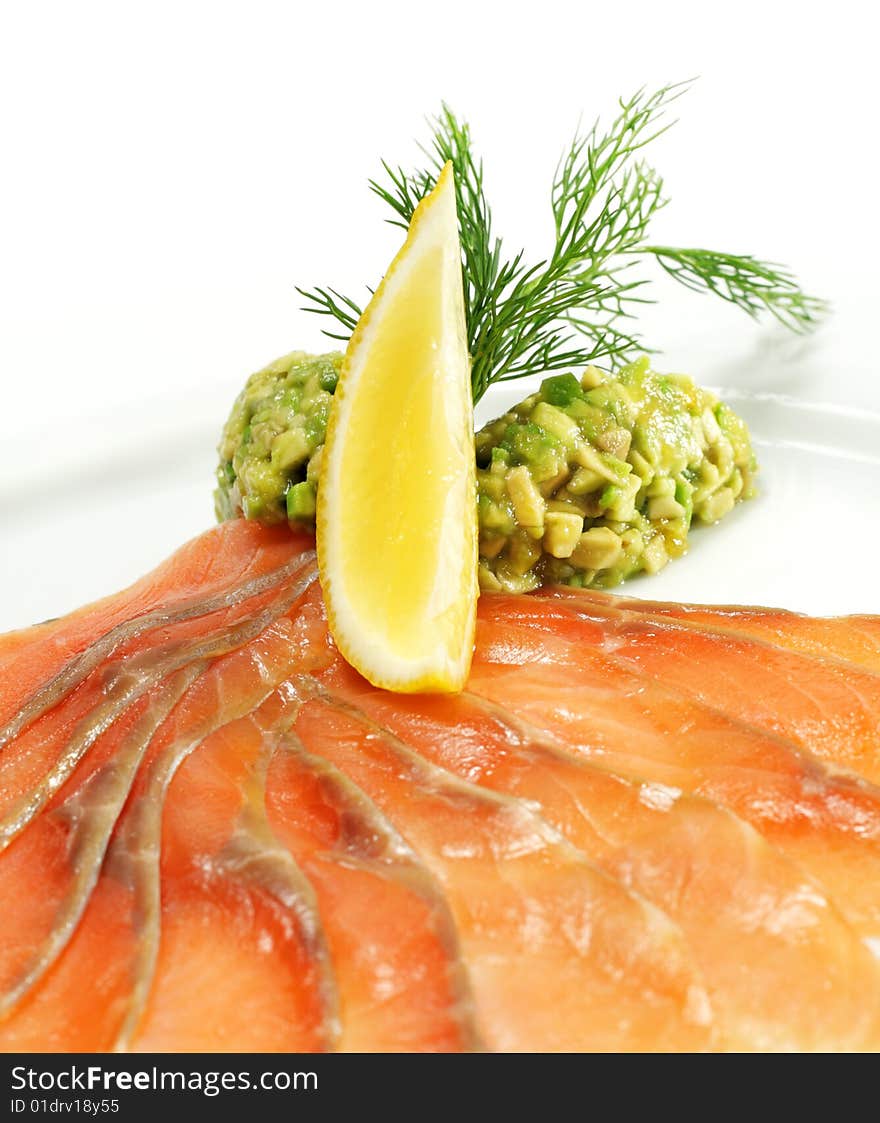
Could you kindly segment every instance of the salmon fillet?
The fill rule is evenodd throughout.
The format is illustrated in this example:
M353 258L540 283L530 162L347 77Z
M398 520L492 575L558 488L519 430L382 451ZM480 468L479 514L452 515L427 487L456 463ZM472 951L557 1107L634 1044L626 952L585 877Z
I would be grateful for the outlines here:
M635 612L618 609L614 598L583 600L557 596L558 616L557 630L567 627L560 617L567 616L581 640L613 646L615 658L639 671L751 725L788 738L832 766L880 783L880 675L855 663L804 652L794 640L786 646L730 629L714 630L670 614ZM842 621L824 628L825 635L847 631L848 623Z
M619 644L622 615L587 598L482 598L474 669L467 690L457 697L399 696L372 688L341 660L329 636L309 540L240 520L205 533L132 588L64 618L0 639L0 1036L2 1050L194 1050L323 1051L876 1049L880 1043L880 971L865 942L880 938L880 895L874 823L880 828L880 793L872 784L829 771L806 746L658 680Z
M880 673L880 617L858 614L842 617L814 617L786 610L734 605L714 606L661 602L615 595L613 605L619 611L639 613L646 617L658 616L722 632L731 632L761 640L803 654L839 660ZM556 588L544 594L558 598L571 597L584 603L607 605L612 598L596 591Z
M880 937L880 789L861 778L831 770L796 743L750 725L725 713L729 700L723 689L709 706L621 659L617 633L597 631L593 620L588 635L581 617L529 597L486 597L482 601L477 650L468 688L535 725L560 745L622 775L664 784L711 800L731 809L824 885L851 925L870 941ZM723 677L724 667L708 671Z
M440 767L480 785L539 806L543 815L591 860L667 913L682 929L705 980L717 1024L727 1048L808 1049L859 1048L875 1039L877 1008L862 986L877 973L871 955L819 885L742 819L717 804L659 783L637 781L601 768L560 748L504 708L470 695L399 700L373 688L340 662L320 676L326 697L355 707L367 728L392 732ZM805 1007L824 1010L825 1017L810 1022L800 1016ZM748 985L743 985L744 964L748 964Z

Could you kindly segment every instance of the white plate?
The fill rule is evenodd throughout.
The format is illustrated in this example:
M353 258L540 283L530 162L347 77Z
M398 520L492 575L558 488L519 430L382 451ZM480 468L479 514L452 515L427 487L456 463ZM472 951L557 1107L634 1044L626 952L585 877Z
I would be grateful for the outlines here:
M820 614L880 611L880 588L875 576L880 547L880 414L853 408L807 402L776 395L721 389L720 394L744 415L751 428L761 465L760 497L742 505L718 527L695 530L690 553L653 578L635 578L625 586L632 595L686 601L767 604ZM118 437L111 417L79 424L80 447L91 448L91 457L66 463L56 456L11 455L9 462L19 465L14 478L0 485L3 542L0 631L63 613L131 582L212 521L211 493L215 443L228 389L217 388L207 409L203 395L176 399L170 412L159 404ZM478 422L498 414L536 387L527 381L493 391L479 406Z

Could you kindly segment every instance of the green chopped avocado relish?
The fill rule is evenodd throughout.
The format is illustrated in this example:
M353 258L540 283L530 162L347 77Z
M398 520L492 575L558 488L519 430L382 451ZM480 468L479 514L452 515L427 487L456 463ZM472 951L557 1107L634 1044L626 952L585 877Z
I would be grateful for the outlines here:
M215 508L219 521L241 516L274 525L288 520L297 525L314 524L317 479L329 412L342 360L340 353L317 356L294 351L251 376L236 400L219 444L220 464L217 471L218 488L215 492Z
M481 589L522 593L546 584L610 587L639 572L655 573L686 550L691 522L714 523L730 512L737 501L753 496L756 464L746 424L727 406L686 376L658 374L644 357L611 375L589 366L579 379L569 372L547 377L537 392L475 434ZM220 441L215 504L219 520L242 516L270 524L314 526L318 475L328 416L342 360L338 353L317 356L295 351L251 376L234 405Z

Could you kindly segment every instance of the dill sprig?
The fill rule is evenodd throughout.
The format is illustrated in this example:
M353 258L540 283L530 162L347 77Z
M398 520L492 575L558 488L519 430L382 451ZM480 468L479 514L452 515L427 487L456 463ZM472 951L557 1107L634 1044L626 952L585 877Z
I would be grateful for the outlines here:
M491 212L484 189L482 161L474 156L469 128L444 104L433 124L430 144L422 148L427 164L411 172L383 161L384 180L370 180L371 190L393 211L389 223L406 228L418 203L432 189L441 168L451 159L454 166L462 257L463 280L474 400L478 401L489 385L534 373L582 366L595 361L615 366L645 347L633 320L640 304L651 302L644 289L649 280L634 273L633 266L651 257L671 276L695 291L710 292L756 316L766 311L792 330L811 329L825 310L824 302L803 293L787 268L749 256L647 244L649 221L667 202L660 175L642 159L642 150L671 126L666 110L690 85L678 82L648 94L643 89L619 104L619 113L604 132L598 121L585 134L577 133L557 167L552 184L551 202L555 239L551 255L533 265L526 264L523 251L506 257L501 239L493 234ZM361 313L361 305L331 288L297 289L308 302L304 309L333 319L335 329L323 332L333 339L348 339Z
M685 286L697 292L711 292L742 309L755 319L767 312L789 329L801 333L811 329L827 310L827 302L803 292L791 272L779 263L762 261L747 255L735 255L695 248L685 249L662 246L643 246L639 252L653 255L667 273Z

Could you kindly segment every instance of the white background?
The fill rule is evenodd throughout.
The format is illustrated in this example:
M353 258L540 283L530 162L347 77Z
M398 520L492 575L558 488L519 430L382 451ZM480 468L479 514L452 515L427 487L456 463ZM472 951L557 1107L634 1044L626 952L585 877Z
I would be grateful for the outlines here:
M354 291L380 274L398 240L365 184L383 156L407 163L427 115L445 98L469 119L484 156L499 231L539 255L549 233L547 195L554 162L579 121L612 112L617 95L697 74L700 81L678 105L680 122L651 153L673 199L652 230L656 239L757 254L791 264L808 287L834 300L834 319L807 345L754 326L738 312L660 284L643 326L666 364L709 383L880 408L875 337L878 320L877 136L876 39L860 4L559 3L293 3L39 3L4 4L0 18L0 419L0 630L63 611L127 582L211 522L213 445L232 396L249 372L288 349L322 347L318 320L299 311L294 284L328 283ZM834 587L878 566L864 529L879 507L839 519L825 497L815 513L816 540L803 544L818 583ZM764 548L786 559L791 550L771 538Z

